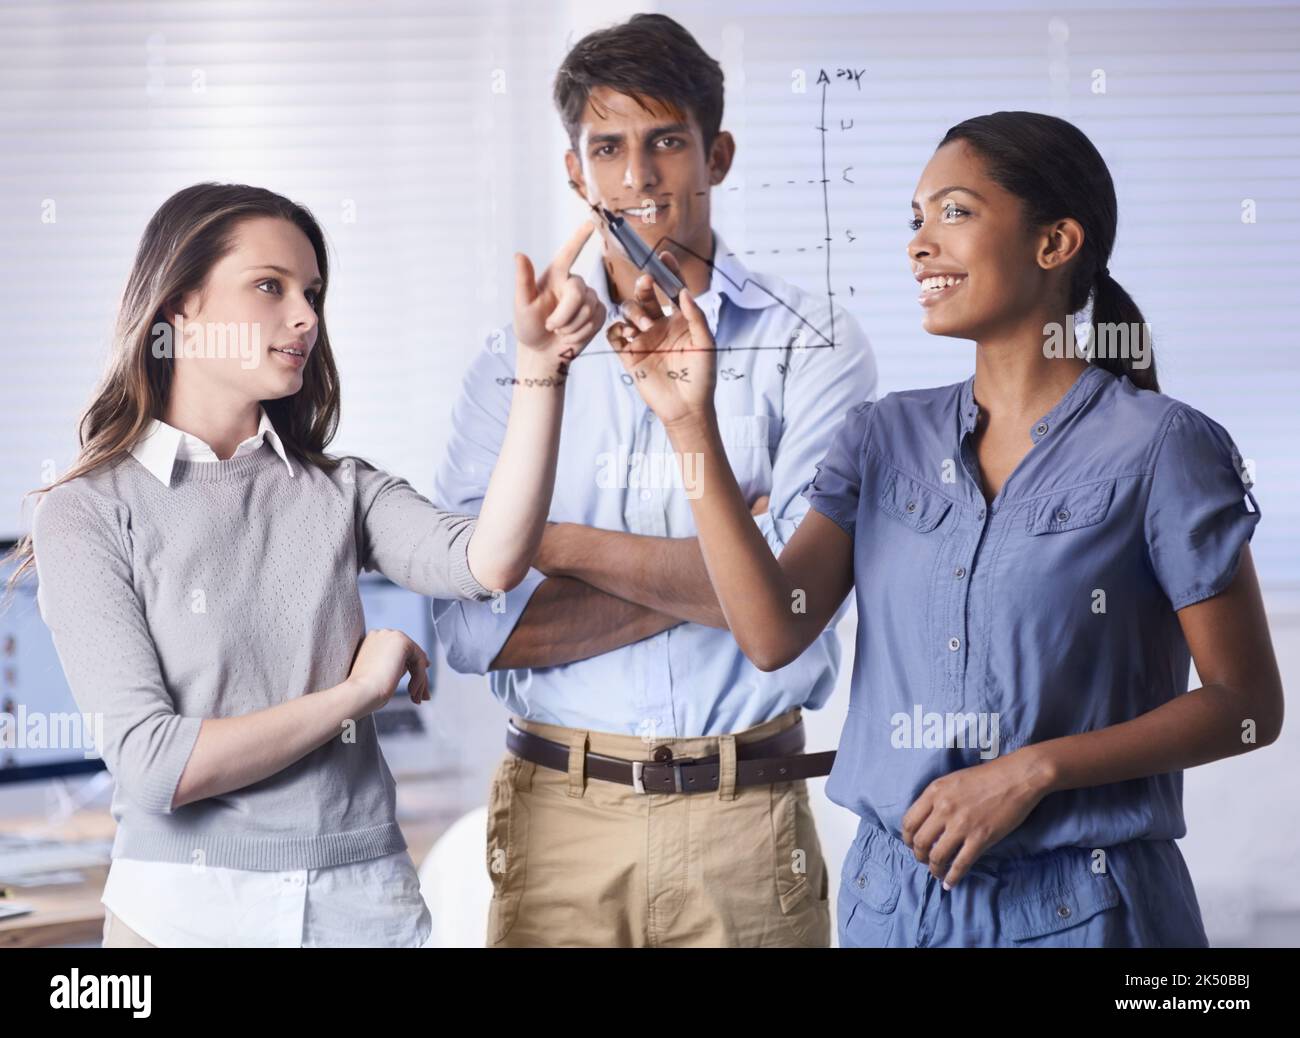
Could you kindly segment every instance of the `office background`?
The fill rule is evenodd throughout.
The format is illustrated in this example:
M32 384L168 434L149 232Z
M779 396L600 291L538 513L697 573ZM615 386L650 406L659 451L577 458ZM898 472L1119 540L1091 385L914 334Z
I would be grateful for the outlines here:
M582 214L562 170L566 139L550 102L551 77L568 46L587 31L648 9L676 16L725 67L727 128L737 137L736 167L714 195L715 226L750 265L835 296L858 317L876 350L883 391L964 379L973 364L971 344L924 335L904 252L912 187L943 131L965 117L1005 108L1046 111L1075 121L1103 151L1117 184L1121 224L1111 267L1151 322L1163 388L1224 423L1253 467L1263 519L1252 542L1286 686L1300 681L1300 473L1295 447L1300 369L1291 319L1298 292L1289 262L1300 246L1300 10L1295 3L924 3L665 3L345 2L6 2L0 9L0 304L8 328L0 353L0 538L26 530L18 499L72 463L76 420L104 366L117 300L146 219L173 190L203 179L263 184L311 207L332 245L331 330L343 384L343 420L334 448L367 456L429 493L460 376L472 355L511 314L511 255L517 248L544 262ZM1213 940L1298 943L1300 896L1290 881L1300 857L1295 721L1271 749L1186 773L1187 856ZM466 810L482 802L502 745L503 714L479 679L443 667L432 715L454 758L443 789ZM842 686L826 709L808 717L815 748L834 746L845 706L853 640L846 636ZM834 876L852 833L852 818L823 799L818 820ZM0 814L36 793L0 786ZM831 266L815 248L830 233Z

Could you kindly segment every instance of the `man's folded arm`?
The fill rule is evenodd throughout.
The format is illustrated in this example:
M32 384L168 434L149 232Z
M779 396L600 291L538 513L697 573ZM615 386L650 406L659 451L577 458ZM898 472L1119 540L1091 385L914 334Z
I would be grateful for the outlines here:
M540 584L489 669L535 668L553 666L597 656L651 636L680 623L678 619L610 595L574 578L550 577Z

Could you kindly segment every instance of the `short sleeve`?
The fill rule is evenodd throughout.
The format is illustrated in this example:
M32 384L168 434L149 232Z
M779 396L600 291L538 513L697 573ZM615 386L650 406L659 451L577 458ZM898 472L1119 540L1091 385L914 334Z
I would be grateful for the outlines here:
M1149 557L1157 579L1175 611L1223 592L1234 579L1242 547L1249 541L1260 518L1259 508L1243 475L1242 457L1225 429L1195 409L1183 405L1171 417L1155 455L1145 517L1145 534Z
M815 476L803 489L802 494L816 510L830 518L847 533L850 538L854 537L862 475L863 459L874 402L864 401L850 408L834 433L828 450L822 461L817 464Z
M838 345L833 349L808 349L792 351L788 361L781 397L781 433L772 459L769 508L754 519L775 554L779 555L805 515L810 504L802 493L817 462L822 459L849 407L859 401L874 399L878 374L872 349L857 320L836 304L833 319L824 305L806 312L808 324L823 329L833 321Z

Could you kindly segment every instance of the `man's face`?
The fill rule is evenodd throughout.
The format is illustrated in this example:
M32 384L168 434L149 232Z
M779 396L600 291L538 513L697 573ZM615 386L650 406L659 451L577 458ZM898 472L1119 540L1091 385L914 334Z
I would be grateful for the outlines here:
M709 190L726 176L735 147L729 133L720 132L706 153L702 132L693 114L676 111L652 98L643 98L645 108L634 99L604 86L591 90L576 151L566 152L566 167L576 189L589 204L601 205L630 222L649 245L681 252L672 242L699 252L706 261L711 247ZM607 240L606 247L618 255L618 247Z

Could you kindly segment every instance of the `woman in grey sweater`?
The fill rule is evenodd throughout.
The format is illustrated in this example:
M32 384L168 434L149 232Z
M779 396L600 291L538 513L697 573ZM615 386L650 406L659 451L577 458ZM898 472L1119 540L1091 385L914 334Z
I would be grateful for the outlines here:
M517 254L515 328L521 347L504 447L477 517L441 511L402 480L355 458L326 455L339 416L339 382L323 314L329 275L323 234L309 211L272 192L242 185L200 184L178 192L157 211L144 233L121 305L110 370L80 423L81 451L70 471L40 493L29 537L17 546L15 580L35 566L40 606L79 708L102 722L102 755L116 783L111 810L118 825L108 885L106 944L199 945L422 944L430 923L394 812L395 788L370 715L388 701L405 673L413 701L427 699L427 656L400 631L365 631L357 580L360 569L375 570L421 595L487 600L520 582L540 541L552 492L568 363L604 325L604 309L589 287L567 272L593 227L584 223L540 276Z

